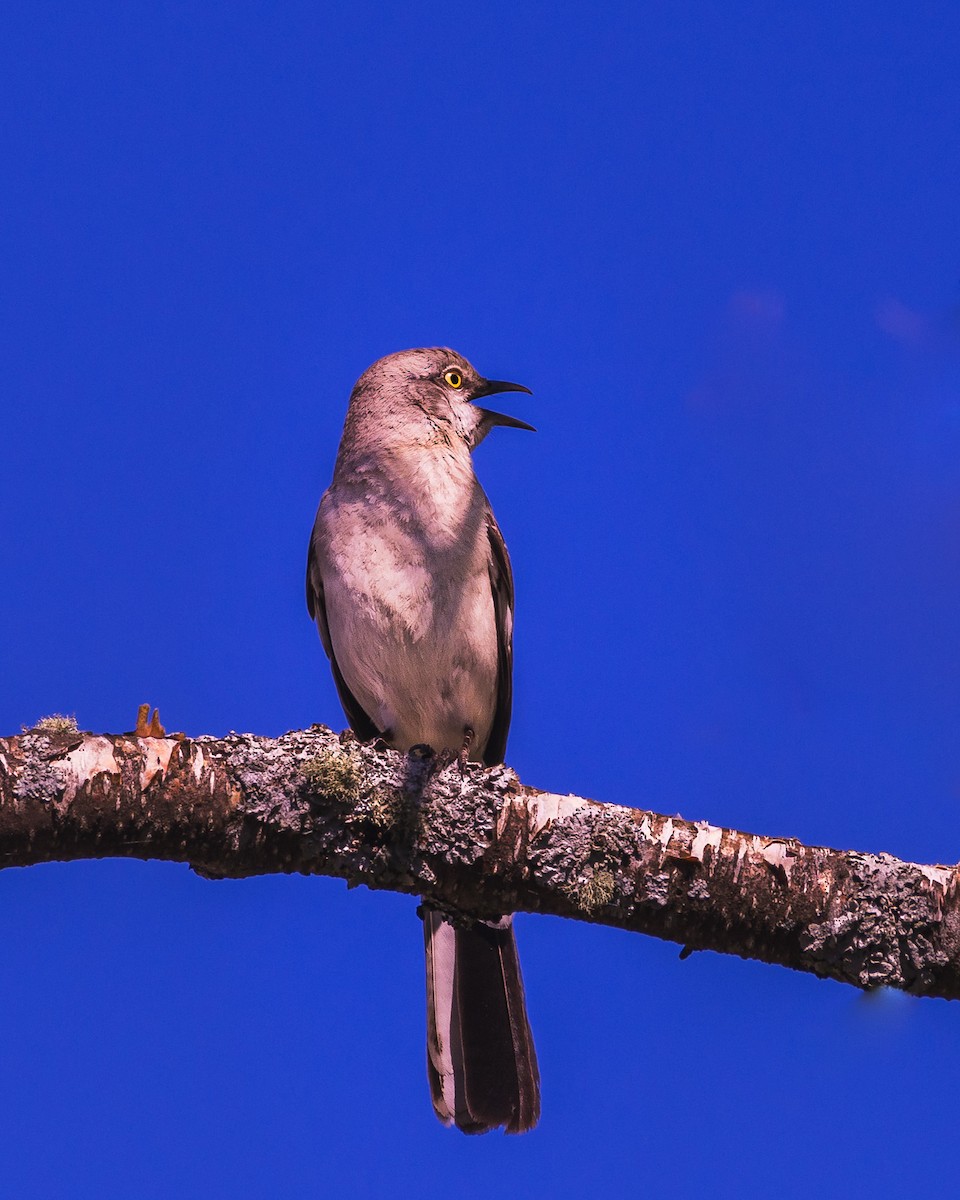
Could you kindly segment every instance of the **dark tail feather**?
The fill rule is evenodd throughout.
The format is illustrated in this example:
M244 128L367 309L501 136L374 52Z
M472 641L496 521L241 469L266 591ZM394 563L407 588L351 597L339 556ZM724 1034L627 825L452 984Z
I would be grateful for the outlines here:
M424 914L427 973L428 1072L434 1109L443 1123L454 1123L465 1133L484 1133L503 1125L508 1133L524 1132L535 1127L540 1113L539 1072L527 1013L512 920L509 916L497 924L479 923L471 927L455 928L438 913L427 909Z

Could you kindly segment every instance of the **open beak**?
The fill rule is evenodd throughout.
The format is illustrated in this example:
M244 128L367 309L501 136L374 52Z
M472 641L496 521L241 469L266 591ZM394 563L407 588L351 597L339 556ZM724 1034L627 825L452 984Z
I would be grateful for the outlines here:
M532 394L530 389L522 385L512 382L497 380L485 380L473 392L470 398L472 402L487 396L510 391L521 392ZM535 432L535 427L516 418L484 408L485 422L489 427L496 425L517 428Z

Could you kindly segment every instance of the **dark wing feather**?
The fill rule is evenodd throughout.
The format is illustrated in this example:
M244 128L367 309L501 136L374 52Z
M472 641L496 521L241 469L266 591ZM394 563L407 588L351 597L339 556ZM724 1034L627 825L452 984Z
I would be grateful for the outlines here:
M512 569L504 540L488 503L486 511L486 521L490 552L489 571L495 609L498 649L498 662L496 704L490 735L483 753L483 762L489 766L504 762L512 708L513 634L514 589Z
M354 696L345 682L334 653L328 624L323 583L315 547L316 529L309 544L306 572L306 600L308 610L317 626L324 649L330 661L333 674L339 697L350 727L363 742L373 740L381 734Z

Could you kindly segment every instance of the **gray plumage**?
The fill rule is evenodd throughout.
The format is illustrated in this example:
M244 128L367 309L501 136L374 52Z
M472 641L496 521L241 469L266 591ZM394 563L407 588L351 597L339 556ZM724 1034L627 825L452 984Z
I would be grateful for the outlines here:
M491 765L503 761L511 713L513 582L507 551L487 498L474 473L471 453L494 425L532 426L479 406L475 401L498 392L528 388L481 377L467 361L447 348L408 350L377 361L360 377L352 393L332 483L320 502L308 553L306 590L309 612L316 622L350 726L364 739L380 736L402 751L420 743ZM503 1124L509 1133L531 1129L539 1117L539 1079L511 921L456 928L430 909L424 919L427 958L428 1070L436 1115L468 1132L484 1132Z

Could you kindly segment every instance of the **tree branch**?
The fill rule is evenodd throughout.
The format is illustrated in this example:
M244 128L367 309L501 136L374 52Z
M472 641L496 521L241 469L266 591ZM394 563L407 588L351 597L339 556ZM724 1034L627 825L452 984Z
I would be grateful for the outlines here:
M865 988L888 985L920 995L960 998L960 891L954 867L916 865L885 855L835 851L523 787L509 767L439 766L434 760L367 745L319 726L275 739L233 734L224 739L82 734L66 722L45 722L20 736L0 739L0 867L85 858L127 857L185 862L209 877L240 877L277 871L329 875L367 886L425 896L439 906L480 917L523 910L580 919L670 939L691 950L710 949L791 967Z

